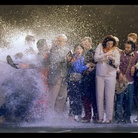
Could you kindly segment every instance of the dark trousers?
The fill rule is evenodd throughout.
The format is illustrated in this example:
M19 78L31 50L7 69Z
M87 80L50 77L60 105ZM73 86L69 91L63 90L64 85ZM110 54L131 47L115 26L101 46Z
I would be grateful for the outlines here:
M70 106L70 112L74 115L81 115L82 113L82 106L81 91L81 82L79 81L72 81L68 82L68 94Z
M115 109L115 120L121 120L119 121L124 120L130 120L131 116L132 109L133 97L134 88L134 84L129 84L127 88L124 92L120 94L116 94Z
M138 116L138 71L137 69L134 75L134 89L133 102L133 110L135 110L137 114L137 118Z
M92 103L90 99L86 97L82 97L83 104L84 108L85 116L86 119L91 120L92 112Z
M81 83L82 89L82 101L84 109L85 115L86 118L87 116L89 120L90 119L92 114L92 108L93 110L93 117L91 117L95 120L98 119L97 103L96 102L96 91L95 76L96 75L95 72L96 70L94 69L93 71L88 74L84 74L82 80L82 85Z

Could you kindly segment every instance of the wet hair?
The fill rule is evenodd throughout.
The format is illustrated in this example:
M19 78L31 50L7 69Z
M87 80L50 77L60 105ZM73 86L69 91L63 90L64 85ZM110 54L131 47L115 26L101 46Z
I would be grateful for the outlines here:
M47 46L47 42L46 39L39 39L36 44L37 45L37 49L38 48L42 47Z
M130 40L126 41L125 45L126 44L130 44L132 49L132 51L136 51L135 50L136 45L133 41Z
M88 40L90 44L91 43L92 45L92 38L90 37L85 37L80 40L83 41Z
M28 35L25 37L25 41L28 41L26 42L31 41L35 41L35 37L32 35Z
M74 49L75 51L77 47L80 46L84 51L84 48L82 44L78 43L74 45Z
M133 39L134 40L136 40L135 44L136 42L137 44L138 38L138 37L136 33L129 33L127 37L129 37Z
M23 53L19 52L14 55L15 59L21 59L23 57Z
M66 35L64 34L58 34L56 38L57 40L59 37L63 37L66 42L68 39Z
M133 39L137 39L137 34L135 33L129 33L127 37L132 37Z
M104 48L106 47L106 43L109 41L113 41L113 46L116 46L116 42L115 38L111 35L106 36L104 39L103 38L102 44Z

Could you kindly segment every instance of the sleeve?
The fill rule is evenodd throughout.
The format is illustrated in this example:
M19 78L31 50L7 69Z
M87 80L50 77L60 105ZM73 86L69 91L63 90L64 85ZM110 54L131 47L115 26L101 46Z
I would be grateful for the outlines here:
M79 64L81 63L78 61L74 62L73 67L74 67L74 71L80 73L81 73L88 68L84 63L84 58L83 60L83 64Z
M95 51L95 53L94 58L95 62L103 61L105 57L103 52L102 54L101 52L102 44L100 43L97 47Z
M119 68L120 62L120 54L118 50L116 48L114 51L114 57L112 58L116 61L113 63L117 68Z

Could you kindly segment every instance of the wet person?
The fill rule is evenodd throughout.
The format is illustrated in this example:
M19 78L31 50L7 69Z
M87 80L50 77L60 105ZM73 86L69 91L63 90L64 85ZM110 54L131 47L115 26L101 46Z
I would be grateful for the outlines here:
M88 62L85 66L83 51L84 53L84 47L80 44L76 44L74 47L74 54L70 62L70 67L68 67L68 72L69 76L68 81L69 79L68 84L68 93L70 106L70 110L73 116L75 121L81 121L82 109L82 102L81 95L82 97L81 90L81 80L83 71L84 71L89 68L91 64L89 63Z
M36 54L36 51L34 49L35 43L36 41L34 36L32 35L27 35L25 38L25 44L26 48L25 53L28 54Z
M30 108L32 104L33 99L37 96L38 92L38 89L36 88L37 84L35 76L36 78L36 72L35 72L31 70L17 69L9 68L10 74L6 74L8 75L7 79L6 77L1 86L4 94L5 96L5 101L2 106L1 105L0 111L4 111L3 114L5 121L12 122L17 122L24 121L27 119L29 112ZM16 57L17 62L19 62L19 60L22 60Z
M37 41L37 47L39 51L37 55L36 54L37 60L33 64L28 60L24 60L23 57L22 53L16 53L14 56L14 61L16 64L18 68L15 72L17 73L12 82L10 80L11 78L8 79L7 84L8 85L4 85L7 83L3 83L4 87L3 85L4 91L9 85L13 85L14 89L14 90L11 89L12 94L8 96L7 97L5 105L7 110L6 111L5 116L9 122L12 118L10 117L14 116L15 120L20 119L21 121L24 120L35 119L37 118L42 119L42 117L45 117L46 110L48 106L48 95L47 97L48 91L47 77L49 65L49 58L48 60L49 54L49 48L45 39L41 39ZM18 102L11 108L12 114L9 110L10 104L11 102L15 103ZM20 104L21 103L16 100L21 100L23 104L22 103L22 107ZM33 92L32 96L29 96L29 92L30 93ZM27 84L28 81L30 81L30 84ZM29 97L30 97L30 101L28 102ZM18 79L20 76L20 82ZM24 98L24 101L22 101L22 98ZM22 76L23 72L25 74ZM27 95L26 95L28 92L28 98ZM10 113L11 113L11 116L9 116ZM22 111L20 110L18 109L22 109Z
M119 52L116 48L116 42L113 36L112 35L108 35L103 39L102 43L99 44L95 51L94 59L96 63L97 61L96 68L96 91L97 105L99 118L97 122L98 123L103 123L103 122L105 118L105 123L107 124L111 123L113 118L114 104L115 87L116 79L116 72L118 67L120 63L120 56ZM105 115L104 113L105 110Z
M133 104L134 107L132 108L136 111L137 115L136 120L135 118L133 122L136 123L138 122L138 70L136 66L133 70L134 74L134 91ZM136 33L129 33L127 36L127 40L130 40L134 42L136 46L135 49L136 53L138 53L138 47L137 40L138 38Z
M37 46L38 51L37 55L37 59L39 62L39 66L38 64L41 74L42 72L42 78L44 82L47 87L47 92L48 90L48 84L47 80L49 68L49 64L50 64L49 60L49 56L50 48L48 44L47 43L46 39L39 39L36 44Z
M134 68L134 67L138 61L138 55L135 50L135 43L129 40L127 42L126 40L125 46L123 51L121 51L120 60L120 64L118 73L119 81L121 82L124 76L125 75L128 81L128 85L126 89L121 93L120 94L116 94L115 111L115 115L116 123L131 123L132 105L133 101L134 87L134 80L133 75L134 77L134 72L132 72L132 68Z
M55 39L55 46L52 46L50 50L50 58L49 56L50 64L49 68L48 81L49 91L51 95L50 102L51 100L51 107L52 111L55 111L59 113L57 114L63 113L64 111L65 106L66 102L67 94L67 84L66 80L67 72L67 66L66 55L68 54L69 50L70 49L66 46L68 38L67 37L65 34L58 34Z
M91 37L84 37L81 41L82 44L84 48L84 60L85 64L90 63L91 63L92 66L83 72L82 79L82 99L84 110L85 115L84 116L82 119L82 122L87 123L85 122L90 122L91 120L91 116L94 123L95 122L98 120L98 115L96 99L96 90L95 75L96 67L95 63L96 64L94 60L94 54L95 52L93 48L92 47L92 41Z

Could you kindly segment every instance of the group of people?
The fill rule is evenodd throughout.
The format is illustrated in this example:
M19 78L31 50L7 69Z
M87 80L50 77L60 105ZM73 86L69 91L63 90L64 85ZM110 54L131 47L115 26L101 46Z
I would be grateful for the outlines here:
M49 47L46 40L47 39L39 39L36 43L35 37L31 35L27 35L25 38L25 43L24 47L26 47L21 51L14 54L16 55L11 56L15 65L17 66L14 69L12 65L11 68L8 68L7 75L1 85L1 95L5 95L3 104L1 104L0 109L0 115L2 118L3 116L5 121L15 122L31 120L44 118L46 113L45 112L48 107L48 87L46 77L47 79L49 60L48 61ZM34 49L35 43L38 50L38 52ZM8 66L8 63L6 68L4 68L6 71Z
M103 123L104 119L106 124L113 122L113 121L117 123L131 123L131 118L133 106L133 101L134 97L136 98L135 100L137 103L137 86L135 85L136 81L135 77L135 73L137 69L136 67L138 60L138 54L136 49L137 45L137 34L133 33L129 33L127 37L124 47L122 50L118 48L117 44L119 44L116 40L116 38L111 36L111 35L104 38L104 40L98 46L95 51L95 55L94 57L96 64L96 91L97 105L99 118L98 123ZM127 88L121 93L115 93L115 88L117 76L120 82L123 81L123 77L126 76L128 83ZM134 95L134 90L135 91L135 97ZM136 122L137 118L136 119L134 122Z
M67 105L67 99L69 99L69 117L73 118L76 122L88 123L92 121L95 123L104 123L109 124L113 122L120 123L131 123L131 116L134 103L138 111L138 102L137 93L138 77L137 73L138 65L137 38L137 34L133 33L128 34L123 50L119 48L119 40L116 36L110 35L105 36L98 46L94 50L93 45L92 38L87 36L81 39L79 43L75 44L72 49L67 46L68 39L65 34L61 34L57 35L52 46L49 48L46 39L42 39L38 40L36 44L38 50L37 54L31 49L31 54L36 54L36 63L32 63L18 62L17 67L20 69L36 69L40 75L44 88L42 91L44 91L33 103L33 107L41 108L42 101L47 105L43 110L47 110L48 108L52 111L62 116L64 114L66 103ZM126 89L122 93L118 94L115 93L115 88L117 76L118 76L120 82L122 81L124 74L128 81L128 85ZM17 58L21 58L23 55L18 53L14 56ZM133 121L138 123L138 117ZM26 52L30 52L27 49Z
M89 37L84 37L79 44L76 44L73 51L65 52L65 56L62 52L66 51L65 44L68 39L60 40L56 47L52 47L50 54L50 63L52 69L48 69L51 74L51 83L53 79L56 84L51 84L52 88L50 93L54 95L53 106L56 110L63 111L66 99L66 97L69 97L70 108L69 113L73 116L76 121L86 122L90 122L92 118L94 123L104 123L108 124L114 121L117 123L131 123L131 117L133 105L133 99L135 96L135 103L137 99L136 93L134 97L134 91L137 91L135 86L136 80L134 80L137 69L138 55L136 48L137 48L137 34L133 33L129 33L127 37L123 50L119 48L119 39L112 35L107 35L102 41L96 48L95 51L92 47L92 39ZM120 83L125 75L128 81L128 85L124 92L119 94L115 94L115 88L117 76L119 77ZM84 117L82 115L84 110ZM126 74L126 69L128 70Z

